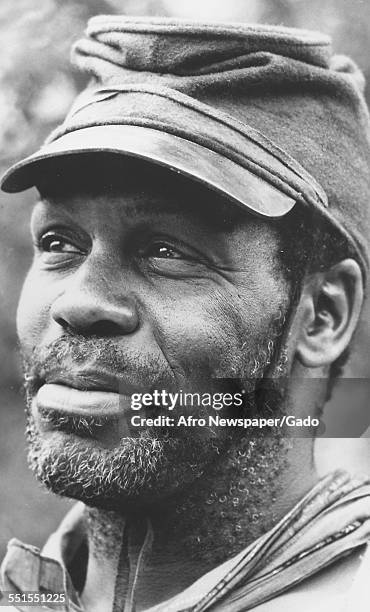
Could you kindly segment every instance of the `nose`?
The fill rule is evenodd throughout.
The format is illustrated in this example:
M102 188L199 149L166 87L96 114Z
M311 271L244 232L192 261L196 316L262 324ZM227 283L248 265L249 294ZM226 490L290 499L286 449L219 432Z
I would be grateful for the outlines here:
M107 279L88 276L80 269L77 273L77 277L70 283L54 302L51 308L52 319L66 331L85 335L112 336L131 334L139 327L139 317L135 300L127 291L117 291L117 285L110 286Z

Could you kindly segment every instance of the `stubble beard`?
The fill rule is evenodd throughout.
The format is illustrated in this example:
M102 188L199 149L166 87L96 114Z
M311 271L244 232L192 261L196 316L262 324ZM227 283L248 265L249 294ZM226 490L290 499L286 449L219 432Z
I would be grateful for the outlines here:
M90 505L108 509L117 510L128 504L132 504L150 502L169 494L198 478L207 459L203 444L198 439L192 440L191 444L187 443L184 438L159 437L158 432L148 431L137 438L123 438L118 446L113 449L98 447L92 448L82 442L67 441L61 446L49 446L38 429L32 416L28 410L27 422L28 462L36 478L50 490L57 494L83 501Z
M147 430L136 438L122 438L118 446L112 449L88 445L72 437L61 444L53 445L47 442L37 426L31 410L31 405L35 392L33 380L35 365L28 358L24 363L25 378L28 451L28 462L35 476L46 488L59 495L80 500L88 505L113 510L122 510L128 504L148 504L174 495L207 473L208 467L223 461L240 437L240 432L230 431L222 438L205 445L204 436L187 430L183 435L164 430ZM254 392L276 353L281 331L275 328L244 361L243 368L247 375L243 380L247 381L248 393L244 411L256 410ZM55 420L60 419L58 427L88 433L90 428L102 425L93 421L73 421L54 415ZM81 359L82 353L92 354L91 341L84 346L80 339L75 339L76 360ZM277 382L274 393L273 412L282 411L283 397L281 387ZM112 349L103 350L101 345L97 349L100 355L103 351L116 372L119 367ZM285 356L282 350L278 361L277 370L282 377L285 369ZM64 351L69 344L73 355L73 342L68 339L61 339L65 344ZM256 409L271 411L268 398L263 406ZM51 356L56 359L61 349L57 345ZM240 390L243 381L239 380L235 382L235 388ZM244 434L244 444L250 445ZM269 437L276 435L269 431ZM250 439L253 447L253 434Z

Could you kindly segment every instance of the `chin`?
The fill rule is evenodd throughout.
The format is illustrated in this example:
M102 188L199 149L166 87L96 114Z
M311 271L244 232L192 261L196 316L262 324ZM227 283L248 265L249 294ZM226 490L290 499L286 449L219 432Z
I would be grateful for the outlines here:
M31 417L28 424L27 433L29 444L28 459L30 467L39 482L55 494L81 501L90 506L114 510L122 510L130 504L138 505L158 502L162 499L174 495L200 477L207 463L213 460L205 444L194 444L194 439L164 438L156 438L149 434L140 438L123 438L116 448L104 448L94 439L58 431L44 432L39 430Z

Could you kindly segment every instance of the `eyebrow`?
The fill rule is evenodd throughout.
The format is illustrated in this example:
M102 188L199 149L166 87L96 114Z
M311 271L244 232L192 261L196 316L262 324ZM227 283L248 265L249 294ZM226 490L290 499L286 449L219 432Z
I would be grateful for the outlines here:
M146 201L140 201L126 205L125 208L125 213L128 217L132 218L141 215L164 214L177 215L175 214L190 212L183 203L176 202L174 199L170 201L157 201L153 203L150 203Z
M180 209L180 204L176 200L166 201L159 201L154 204L153 209L158 210L162 212L173 212L174 209ZM126 209L133 213L139 213L146 212L152 208L149 202L144 200L139 201L129 205L126 205ZM34 206L41 204L45 204L57 207L59 206L58 202L56 197L50 196L46 196L44 197L39 197L35 202ZM103 196L107 194L94 194L94 198L95 197ZM90 198L84 194L83 197ZM68 197L67 195L62 197Z
M181 214L190 217L190 215L194 216L198 219L211 225L231 224L241 222L244 212L217 194L212 192L195 194L197 193L191 191L188 193L177 195L169 195L168 198L164 199L153 194L154 199L153 203L146 200L143 194L142 200L138 194L137 201L126 205L125 209L127 216L131 218L142 215L150 216L156 214L176 215Z
M179 199L175 197L164 200L158 197L151 202L138 194L137 201L129 203L125 203L124 208L126 216L131 219L141 216L154 216L158 214L172 215L175 216L182 214L187 216L194 215L198 218L202 218L206 219L209 212L209 204L204 206L208 210L202 210L201 202L197 205L194 200L187 205L183 198ZM59 205L56 197L50 195L41 197L35 202L34 209L40 204L45 204L52 207L57 212ZM61 206L62 214L69 214L69 209ZM218 217L220 211L217 210L217 205L214 208L214 216ZM96 197L107 195L106 194L93 194ZM88 198L88 195L84 194L82 196ZM120 194L115 194L118 198Z

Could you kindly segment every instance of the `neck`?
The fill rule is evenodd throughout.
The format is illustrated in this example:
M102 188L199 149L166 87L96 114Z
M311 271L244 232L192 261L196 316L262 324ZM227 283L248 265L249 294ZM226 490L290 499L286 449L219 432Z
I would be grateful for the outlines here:
M302 439L288 440L278 436L250 440L242 438L212 464L191 488L172 498L151 506L127 508L121 513L91 508L87 508L89 548L89 559L86 583L82 597L85 607L91 612L123 612L126 600L134 595L138 609L146 609L179 593L207 572L242 550L271 528L317 481L312 458L312 441ZM144 560L145 564L145 580L142 579Z

